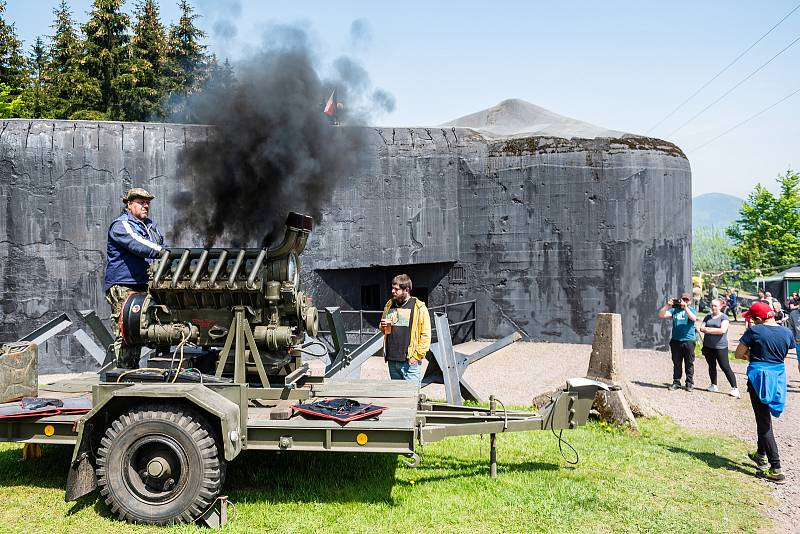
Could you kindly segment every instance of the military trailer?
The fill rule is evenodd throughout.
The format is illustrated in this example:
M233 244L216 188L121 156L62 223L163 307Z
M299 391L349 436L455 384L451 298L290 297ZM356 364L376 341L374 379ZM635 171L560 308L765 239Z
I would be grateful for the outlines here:
M245 450L383 453L407 456L410 467L418 464L420 446L449 436L490 434L490 472L496 473L496 433L574 428L585 423L597 390L607 386L587 379L573 379L537 413L506 410L492 397L488 408L467 407L428 401L415 384L393 381L335 379L312 375L301 356L317 344L318 313L299 287L300 257L313 226L310 216L289 214L284 241L270 249L171 249L151 266L147 293L133 294L124 305L118 322L126 345L153 348L147 367L134 370L103 368L97 380L65 382L44 386L38 396L59 399L63 407L26 417L0 418L0 440L33 444L53 444L74 446L64 497L71 501L97 489L116 516L130 522L160 524L195 521L208 515L223 488L227 464ZM375 416L347 422L306 416L294 410L295 404L322 400L351 399L364 405L384 408Z

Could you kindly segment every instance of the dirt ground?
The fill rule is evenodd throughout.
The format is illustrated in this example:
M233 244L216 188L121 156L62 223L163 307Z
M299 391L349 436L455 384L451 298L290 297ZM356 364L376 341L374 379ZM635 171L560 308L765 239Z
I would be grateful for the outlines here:
M728 395L729 387L722 373L718 372L720 392L712 393L705 390L710 383L707 363L701 358L695 362L695 391L668 391L672 375L672 363L668 352L644 350L625 350L623 357L623 372L638 394L686 428L733 435L755 445L755 421L746 391L746 363L731 363L743 396L738 400ZM491 392L508 405L527 405L534 396L564 385L567 378L585 375L591 350L589 345L518 342L470 366L465 374L466 380L486 399ZM776 503L765 511L775 521L775 531L781 533L800 533L800 449L800 373L796 356L793 350L786 361L789 395L786 410L782 416L774 421L774 428L780 451L782 465L788 481L780 486L767 482ZM362 378L389 378L383 359L374 358L363 366ZM473 342L458 346L455 350L467 354L489 344L485 342ZM443 386L431 385L422 390L431 398L445 398ZM732 323L730 340L737 340L745 327ZM741 458L742 462L749 465L747 458Z

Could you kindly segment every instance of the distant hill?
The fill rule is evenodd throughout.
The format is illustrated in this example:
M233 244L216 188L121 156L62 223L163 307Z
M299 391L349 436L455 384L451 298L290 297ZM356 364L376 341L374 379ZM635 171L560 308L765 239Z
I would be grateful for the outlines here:
M708 193L692 198L692 216L693 228L704 227L714 227L719 229L723 229L731 224L738 218L739 210L743 201L742 199L734 196L722 193Z
M439 126L471 128L488 137L510 137L522 135L532 135L570 138L623 137L631 135L620 131L611 130L558 114L520 99L506 99L494 106L459 118L445 123Z

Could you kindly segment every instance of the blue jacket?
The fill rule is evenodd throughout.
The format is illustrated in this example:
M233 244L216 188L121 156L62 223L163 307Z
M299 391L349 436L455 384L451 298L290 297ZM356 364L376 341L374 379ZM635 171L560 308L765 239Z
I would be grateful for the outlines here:
M755 392L759 400L768 407L771 413L775 417L779 417L784 410L787 393L787 383L784 363L776 363L756 361L749 362L747 370L747 377L751 387Z
M157 258L163 248L164 238L154 222L148 218L143 222L135 218L126 211L111 223L108 233L107 252L107 263L104 282L104 290L108 290L113 285L139 285L146 284L148 280L147 272L149 264L148 259Z

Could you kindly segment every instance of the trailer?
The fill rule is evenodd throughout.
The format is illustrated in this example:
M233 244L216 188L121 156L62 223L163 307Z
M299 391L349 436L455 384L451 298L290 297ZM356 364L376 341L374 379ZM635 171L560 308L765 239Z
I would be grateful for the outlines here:
M30 444L54 444L74 447L64 495L69 502L98 489L116 517L131 522L157 524L203 521L212 526L224 523L225 513L220 501L227 465L246 450L376 453L404 455L410 467L419 463L419 451L427 443L458 435L490 434L490 473L496 474L496 434L506 432L573 429L585 423L598 389L608 389L603 383L574 378L538 412L510 411L492 396L487 408L460 406L460 390L471 391L461 375L470 358L453 354L446 319L434 317L440 331L438 364L451 404L426 400L416 383L346 379L349 369L371 354L366 348L348 352L342 327L336 330L331 366L324 376L313 376L302 355L313 345L319 346L317 309L300 287L300 258L314 224L311 216L289 213L283 240L273 248L166 248L148 272L147 292L131 293L113 317L117 336L111 336L93 311L82 315L106 351L100 374L95 379L59 382L39 388L38 412L0 405L0 440ZM346 422L307 416L296 409L298 403L348 401L384 409L366 418ZM138 357L146 349L151 351L146 369L116 369L115 348ZM34 345L70 322L61 316L26 337ZM384 338L377 335L368 345L381 347Z
M72 501L98 488L104 500L118 518L135 523L166 524L202 520L215 526L225 521L217 499L224 486L225 466L245 450L383 453L403 455L411 468L419 464L419 450L426 444L452 436L490 434L490 472L496 476L496 434L507 432L572 429L585 423L597 390L606 388L605 384L585 379L573 379L538 412L508 411L492 396L488 408L450 405L431 401L419 393L418 385L399 381L365 380L333 380L309 375L293 385L264 388L246 384L220 383L163 383L100 381L96 379L69 380L41 386L39 396L62 400L65 406L92 406L85 414L68 413L33 417L0 419L0 441L74 447L64 499ZM332 420L309 418L297 412L287 416L286 408L293 403L321 399L349 399L386 408L379 416L343 424Z

